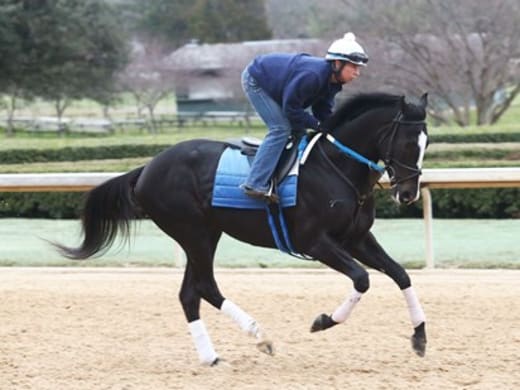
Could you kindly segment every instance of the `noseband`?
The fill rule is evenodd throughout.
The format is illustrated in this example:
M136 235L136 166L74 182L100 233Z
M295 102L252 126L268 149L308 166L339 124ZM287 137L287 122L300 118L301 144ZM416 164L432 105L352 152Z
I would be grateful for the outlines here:
M392 127L390 131L390 135L389 146L383 161L390 180L390 184L392 187L400 183L414 178L422 174L422 170L405 164L398 160L393 158L392 154L394 139L401 125L425 125L425 121L420 120L414 121L402 119L403 115L400 110L392 122ZM395 171L394 166L398 166L410 172L410 174L397 180L395 178Z

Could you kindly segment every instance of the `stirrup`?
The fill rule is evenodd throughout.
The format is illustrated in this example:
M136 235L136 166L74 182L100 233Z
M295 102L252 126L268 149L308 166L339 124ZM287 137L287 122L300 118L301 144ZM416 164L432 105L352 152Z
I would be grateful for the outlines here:
M255 190L252 188L246 185L242 185L241 187L246 195L255 198L267 201L269 203L278 203L279 201L279 197L277 194L273 193L274 185L272 181L271 180L271 184L268 190L269 191L264 192Z

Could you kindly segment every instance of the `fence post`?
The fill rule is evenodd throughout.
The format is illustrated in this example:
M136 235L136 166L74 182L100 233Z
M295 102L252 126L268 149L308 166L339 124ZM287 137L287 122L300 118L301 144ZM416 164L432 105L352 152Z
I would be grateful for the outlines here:
M428 187L425 186L421 188L421 192L423 201L423 215L425 227L426 259L426 268L432 269L435 267L434 260L433 237L433 219L432 204L431 193Z

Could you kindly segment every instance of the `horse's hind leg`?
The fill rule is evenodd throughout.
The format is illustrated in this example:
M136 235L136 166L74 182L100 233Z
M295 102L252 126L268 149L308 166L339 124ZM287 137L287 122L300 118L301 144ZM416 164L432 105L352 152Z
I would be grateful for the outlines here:
M257 339L257 346L264 353L273 354L273 348L271 342L265 339L256 321L238 306L221 294L214 277L213 266L213 258L220 233L216 233L210 240L201 239L205 234L196 235L197 239L184 244L187 257L187 267L181 290L179 295L199 357L202 363L212 365L216 364L219 358L214 349L207 331L200 317L200 298L202 298L236 322L243 331Z
M361 262L370 267L378 270L388 275L398 285L402 292L407 303L411 321L414 328L414 333L411 338L412 347L417 354L421 357L425 355L426 345L427 340L426 337L425 324L426 318L424 312L417 296L411 284L410 277L404 268L390 257L378 243L373 235L369 233L365 240L361 240L351 249L351 253Z
M257 322L252 317L231 301L225 298L220 310L238 324L241 329L249 335L255 337L257 341L257 347L260 351L269 355L274 355L273 343L265 335L261 330Z
M180 300L188 323L189 330L196 348L200 360L203 364L212 365L218 363L218 356L214 348L204 323L200 318L200 303L201 297L196 288L197 282L190 261L186 265L184 277L179 295Z

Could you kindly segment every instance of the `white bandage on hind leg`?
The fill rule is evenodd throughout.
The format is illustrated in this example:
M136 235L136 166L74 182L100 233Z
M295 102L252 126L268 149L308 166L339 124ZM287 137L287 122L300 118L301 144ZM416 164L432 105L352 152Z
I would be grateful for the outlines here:
M333 321L338 322L336 323L341 323L347 320L356 304L358 303L362 295L363 294L354 289L350 297L343 302L334 312L331 317Z
M413 288L411 286L403 290L402 290L406 300L411 320L412 323L415 328L426 320L424 312Z
M189 323L188 326L197 351L199 356L200 361L204 364L209 365L213 364L218 357L215 351L203 321L199 319Z
M256 321L239 307L230 300L226 299L223 303L220 310L234 320L239 326L242 330L252 336L257 336L259 331Z

